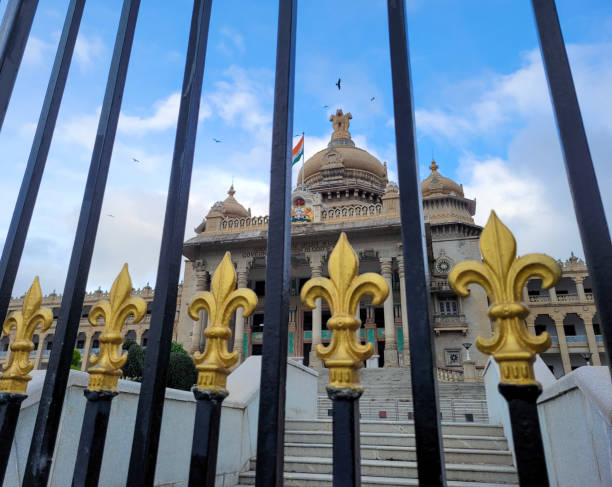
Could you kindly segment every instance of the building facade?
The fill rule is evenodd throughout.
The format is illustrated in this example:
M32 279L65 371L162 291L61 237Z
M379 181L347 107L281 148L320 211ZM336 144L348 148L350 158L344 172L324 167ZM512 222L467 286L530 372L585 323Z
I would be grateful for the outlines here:
M530 280L524 291L523 299L528 305L531 312L527 319L528 326L532 334L547 332L551 335L553 346L541 355L544 360L556 377L569 373L576 368L587 364L594 365L608 365L608 360L601 333L599 317L595 307L588 270L584 261L573 255L565 261L558 261L563 271L562 278L556 286L547 290L541 289L541 280L537 279Z
M298 298L301 288L307 279L327 274L327 260L341 232L345 232L359 257L360 272L378 272L386 279L392 291L383 306L374 306L367 297L361 301L358 312L361 322L360 339L373 343L376 355L366 366L396 367L408 364L408 327L405 298L398 185L388 180L386 164L355 145L349 131L350 115L339 110L331 119L334 130L327 148L319 152L306 161L298 176L299 186L292 192L291 263L291 295L289 319L289 355L308 365L320 367L321 363L314 352L316 345L330 341L330 333L325 326L330 313L327 303L319 300L314 311L305 307ZM475 201L465 197L462 186L439 174L437 163L432 162L430 175L421 183L431 274L432 332L435 338L438 366L460 371L465 353L462 343L474 343L477 336L490 334L491 325L487 315L487 299L483 290L474 285L468 298L459 297L448 287L447 274L456 262L480 258L478 243L482 228L474 223ZM204 348L205 312L195 324L186 313L191 298L198 292L209 288L211 275L226 251L230 251L237 270L238 286L252 288L259 297L258 309L246 319L239 312L232 324L232 346L242 357L261 353L264 334L265 268L268 216L254 216L237 201L235 189L231 187L225 200L214 204L203 221L195 230L197 235L185 242L183 251L186 259L183 293L178 328L179 341L190 343L191 352ZM473 348L469 351L477 366L482 366L487 358Z
M410 293L410 283L404 281L398 185L388 180L386 165L367 152L355 146L349 131L350 115L338 110L331 120L334 130L328 146L305 162L298 178L298 187L292 192L291 241L292 246L288 352L291 357L313 367L323 366L314 352L316 345L329 342L331 336L325 325L330 316L329 304L319 299L313 311L300 302L300 290L308 278L327 275L327 260L341 232L346 233L359 258L360 272L378 272L387 280L391 291L383 305L375 307L367 296L359 304L358 315L361 320L360 340L374 344L375 354L366 367L396 367L409 365L406 292ZM420 183L430 274L431 327L434 338L439 379L461 380L467 355L465 345L474 343L477 336L491 336L492 325L487 315L488 301L483 289L473 284L467 297L457 296L448 285L447 275L455 264L467 260L480 260L479 240L482 228L474 223L476 200L465 197L462 186L442 175L436 162L432 160L429 176ZM237 271L237 286L252 288L258 296L258 307L250 317L244 317L240 308L231 322L232 336L230 347L242 357L261 354L264 335L265 268L268 216L254 216L238 202L232 185L225 200L215 203L196 230L196 236L184 242L183 253L186 258L183 284L179 288L173 338L192 353L204 349L207 312L201 312L199 320L193 322L187 311L194 294L209 289L212 275L226 251L230 251ZM559 261L564 275L554 288L542 291L540 279L530 280L524 290L524 299L531 311L526 324L533 335L547 331L552 337L553 346L541 356L557 377L585 364L606 365L607 361L585 262L572 255L567 261ZM76 345L82 356L81 369L86 370L89 354L98 352L102 326L92 326L88 319L89 310L97 301L108 298L108 293L100 290L86 294ZM53 293L43 298L43 305L52 309L55 321L47 332L34 335L32 356L37 369L46 369L61 303L61 296ZM133 292L147 302L147 313L139 324L129 320L125 328L127 337L146 347L154 292L148 285ZM468 352L477 369L482 368L488 358L472 346ZM9 337L0 338L0 361L4 361L8 353ZM8 312L22 308L21 298L11 300Z
M102 322L92 326L88 318L91 307L101 300L109 300L109 292L99 290L86 294L80 320L79 330L75 347L81 354L80 368L85 371L88 366L88 360L91 354L98 354L100 345L99 337L103 330L104 326ZM52 293L43 297L42 306L51 309L53 314L53 322L49 329L43 333L38 332L33 335L34 349L31 353L31 358L34 362L34 369L46 369L53 344L55 332L61 304L62 296L55 293ZM138 323L133 323L133 316L129 317L123 329L126 340L133 340L146 348L154 294L154 289L147 285L141 289L134 289L132 295L142 298L147 303L147 310L143 319ZM4 334L0 340L0 362L4 362L8 356L9 345L14 339ZM16 299L12 299L9 306L8 312L20 310L23 304L23 297ZM177 311L180 305L182 286L178 289ZM178 321L178 313L175 320L175 340Z

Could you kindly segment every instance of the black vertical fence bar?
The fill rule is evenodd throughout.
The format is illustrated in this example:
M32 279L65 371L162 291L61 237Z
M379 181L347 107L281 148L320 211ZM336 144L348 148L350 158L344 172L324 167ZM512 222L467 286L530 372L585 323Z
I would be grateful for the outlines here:
M77 453L72 485L74 487L97 487L103 458L106 435L112 402L112 400L118 393L109 391L95 391L85 390L84 393L87 400Z
M541 392L541 387L537 385L518 385L501 383L498 387L500 392L508 401L518 476L520 487L548 487L549 483L537 408L537 399Z
M38 4L38 0L10 0L6 8L2 23L0 27L0 130L1 130L22 58Z
M95 240L117 126L138 13L140 0L124 0L122 11L94 147L79 218L60 311L34 429L24 477L24 484L30 487L47 485L73 352L81 316L84 296Z
M557 12L554 0L532 0L539 36L542 55L564 156L566 170L586 262L592 282L595 303L599 313L601 327L608 356L612 355L612 281L608 275L612 266L612 245L608 226L586 136ZM612 373L612 361L608 362Z
M362 391L346 389L339 389L328 387L326 392L332 401L333 413L333 487L360 487L361 481L359 406L359 401Z
M168 365L176 309L177 293L183 240L185 229L188 201L201 96L212 0L195 0L193 9L182 91L163 231L151 321L148 336L147 352L145 356L144 376L139 399L127 484L132 487L153 485L154 479L166 385Z
M411 372L414 407L415 434L419 485L431 487L445 485L445 469L439 410L434 347L429 319L429 276L423 219L415 134L414 115L405 11L405 2L401 0L388 0L388 14L395 124L395 133L400 201L403 252L406 286L406 298L410 339Z
M51 75L26 168L9 228L2 255L0 259L0 323L4 322L25 242L34 207L45 166L61 102L82 16L85 0L71 0L58 47Z
M280 0L279 5L272 142L270 180L269 226L267 244L266 273L264 314L266 323L263 343L257 447L256 474L256 485L260 487L275 487L283 485L285 399L288 335L287 327L289 298L290 244L290 216L291 160L293 125L295 53L295 45L297 14L297 0Z
M208 390L204 391L196 388L193 392L197 402L192 447L189 480L189 487L214 487L215 481L218 447L222 401L228 396L227 391L219 392Z
M0 485L3 485L7 466L10 455L19 414L22 401L27 397L25 394L0 393Z

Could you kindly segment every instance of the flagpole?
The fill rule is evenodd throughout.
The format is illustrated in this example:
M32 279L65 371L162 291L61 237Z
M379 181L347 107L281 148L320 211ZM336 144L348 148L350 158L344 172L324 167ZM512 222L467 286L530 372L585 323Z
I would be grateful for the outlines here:
M303 152L302 159L303 159L302 164L302 188L300 189L304 190L304 174L305 154L305 136L304 138L305 132L303 132L302 135Z

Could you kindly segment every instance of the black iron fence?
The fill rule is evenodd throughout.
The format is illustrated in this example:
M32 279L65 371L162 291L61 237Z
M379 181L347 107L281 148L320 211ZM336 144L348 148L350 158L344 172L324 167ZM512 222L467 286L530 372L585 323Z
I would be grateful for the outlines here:
M257 446L256 484L261 487L283 486L284 427L290 247L290 188L297 0L280 0L279 7L270 183L270 203L266 279L266 332L263 349ZM170 349L201 94L212 0L194 0L190 31L145 366L126 486L152 486L154 479ZM419 484L425 486L446 485L435 366L428 305L428 274L417 164L415 131L404 0L387 0L404 261L407 296L414 415ZM58 429L112 153L140 1L124 0L113 55L53 344L29 452L23 486L44 486L48 483ZM612 351L612 280L605 274L612 269L612 246L581 117L554 0L532 0L577 219L607 352ZM70 2L34 140L0 262L0 322L4 322L55 125L86 0ZM141 304L117 305L130 298L117 290L103 314L106 324L100 355L86 393L87 403L73 485L97 485L115 377L121 361L114 355L122 339L118 329L129 313L139 318ZM503 377L500 387L510 406L520 485L548 485L535 402L541 389L529 379L529 364L501 362ZM334 408L334 486L360 485L358 369L332 363L335 356L329 349L321 353L333 373L328 391ZM189 485L214 485L220 406L225 396L223 378L231 359L211 367L205 354L196 360L200 374L195 390L197 409ZM34 0L9 0L0 31L0 130L5 115L38 3ZM0 481L4 476L22 399L26 392L28 365L13 358L0 380ZM451 276L459 293L468 280L485 285L493 305L489 313L500 329L519 329L525 310L509 288L495 294L491 281L498 270L487 263L487 249L485 263ZM21 313L10 315L7 324L18 330L11 348L15 358L30 352L32 345L24 327L49 326L49 315L40 309L40 288L35 280ZM312 283L335 310L328 326L340 337L355 326L354 309L325 294L326 286L343 287L330 270L331 281ZM207 343L222 348L226 335L223 317L209 326ZM504 252L510 239L494 215L490 221L497 251ZM367 292L380 300L385 288L372 277L369 285L359 291L343 288L347 296ZM540 262L535 274L555 281L554 265ZM354 348L354 334L337 342L361 357L368 351ZM476 267L489 265L493 274L475 279ZM222 306L249 306L247 296ZM350 251L343 249L340 267L350 264ZM213 294L206 308L212 316ZM530 344L536 352L544 343ZM494 345L481 345L496 354Z

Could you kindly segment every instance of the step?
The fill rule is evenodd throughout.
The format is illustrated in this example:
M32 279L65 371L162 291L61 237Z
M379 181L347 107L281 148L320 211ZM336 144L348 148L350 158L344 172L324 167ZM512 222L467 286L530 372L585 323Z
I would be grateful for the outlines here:
M508 450L507 440L503 437L497 436L461 435L443 435L443 444L445 448L467 448L493 450ZM399 433L387 433L383 436L378 433L368 432L361 432L360 438L362 444L372 445L395 446L415 446L415 439L414 434L408 433L403 434ZM290 443L305 443L310 444L317 443L332 444L332 431L285 430L285 442Z
M488 482L493 481L504 483L511 483L516 482L517 476L515 468L502 465L467 465L446 463L446 471L448 480ZM417 463L405 461L371 460L361 460L361 467L362 475L376 477L417 478ZM285 472L327 474L331 474L333 467L331 458L311 457L300 456L296 457L286 456L284 460ZM251 460L251 470L255 470L255 460Z
M318 474L298 473L284 472L284 486L291 487L332 487L332 474ZM361 476L361 487L370 487L391 486L395 487L414 486L418 486L418 479L414 479L383 477ZM447 487L518 487L518 483L506 483L451 481L447 481ZM244 487L248 485L255 485L255 471L247 471L240 475L240 484L236 487Z
M446 462L453 463L502 465L513 466L513 459L510 451L496 450L488 450L453 448L445 448L444 453ZM396 447L369 445L361 445L361 460L385 460L416 461L416 447ZM285 455L293 457L298 456L332 458L332 444L285 443Z
M493 425L485 423L474 423L442 422L442 435L451 434L457 435L464 434L471 436L478 435L504 437L503 428L499 425ZM360 420L360 432L377 432L381 434L385 434L390 432L397 433L406 433L410 434L414 432L414 421L382 421ZM332 421L329 419L318 419L316 420L286 420L286 430L332 431Z
M448 480L488 482L493 481L504 483L512 483L517 481L517 475L515 470L512 466L498 465L490 465L454 464L446 463L446 471ZM417 478L417 462L404 461L371 460L361 460L362 475L376 477ZM285 472L332 474L332 458L310 457L300 456L296 457L286 456L285 461ZM251 470L255 469L255 460L251 461Z

